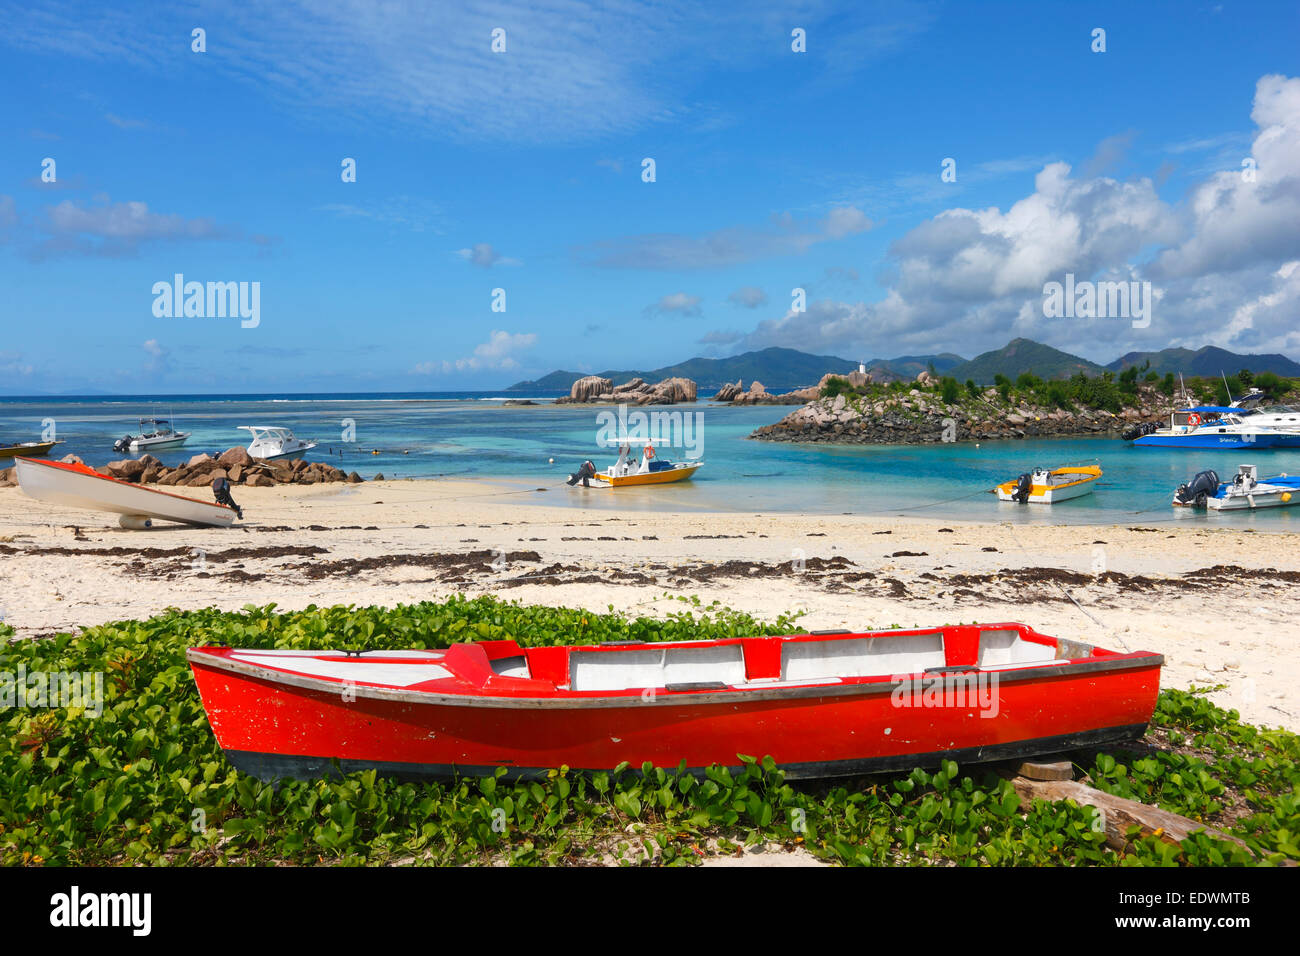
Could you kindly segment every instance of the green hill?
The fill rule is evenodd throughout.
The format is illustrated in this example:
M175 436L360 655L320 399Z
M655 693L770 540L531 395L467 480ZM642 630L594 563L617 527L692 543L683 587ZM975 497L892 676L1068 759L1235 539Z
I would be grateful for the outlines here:
M1014 380L1022 373L1030 372L1046 380L1067 378L1082 370L1093 377L1105 370L1100 365L1051 347L1023 338L1016 338L1000 349L984 353L969 361L954 366L946 373L961 382L970 379L981 385L991 384L996 374L1000 373Z
M961 356L950 352L931 355L902 356L892 359L873 359L867 363L867 370L872 374L874 381L889 381L897 379L913 380L921 371L927 371L932 366L939 375L948 374L952 368L967 361Z
M1231 375L1245 368L1255 373L1269 372L1288 377L1300 377L1300 365L1281 354L1242 354L1211 346L1207 346L1198 350L1171 348L1153 352L1131 352L1106 365L1109 370L1120 371L1134 365L1142 366L1149 359L1151 370L1163 375L1170 372L1187 376L1217 377L1222 373Z
M830 356L817 356L791 349L772 347L723 359L694 358L678 364L650 370L608 370L593 374L612 379L617 384L639 377L651 382L656 382L669 377L684 377L696 382L701 392L719 388L722 384L742 380L747 388L753 380L758 380L770 391L792 389L814 384L827 372L847 373L859 367L857 362ZM557 371L533 381L520 382L510 386L506 391L553 390L568 390L576 380L589 373Z

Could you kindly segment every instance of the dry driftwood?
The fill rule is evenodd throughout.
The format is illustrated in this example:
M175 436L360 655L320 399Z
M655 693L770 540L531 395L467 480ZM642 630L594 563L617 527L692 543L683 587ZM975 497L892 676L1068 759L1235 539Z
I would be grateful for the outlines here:
M1202 831L1213 838L1230 842L1249 849L1242 839L1180 815L1125 798L1111 795L1082 783L1068 780L1036 780L1021 776L1013 776L1011 782L1020 798L1022 807L1028 809L1035 798L1050 801L1073 800L1076 804L1096 807L1103 811L1102 820L1108 846L1122 851L1131 847L1127 832L1131 826L1138 826L1142 836L1155 836L1169 843L1179 843L1195 832Z

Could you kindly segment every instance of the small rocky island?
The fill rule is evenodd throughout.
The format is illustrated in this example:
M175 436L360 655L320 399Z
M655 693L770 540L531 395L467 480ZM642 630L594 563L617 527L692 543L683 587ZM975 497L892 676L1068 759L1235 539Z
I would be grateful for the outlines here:
M912 382L872 383L867 376L825 376L816 396L778 422L755 430L749 437L758 440L858 444L901 444L1082 436L1119 433L1132 423L1165 420L1174 406L1172 394L1163 390L1169 383L1137 382L1135 374L1120 379L1083 377L1045 382L1029 374L985 388L922 372Z
M697 383L687 378L672 377L651 385L641 378L635 378L616 387L609 377L589 376L574 381L569 396L556 399L554 404L616 404L661 405L697 402L698 390ZM823 376L821 384L781 394L768 393L761 382L753 381L747 390L741 381L723 385L710 401L717 403L744 405L773 404L800 405L818 398L823 384L832 376ZM858 378L861 385L870 377L855 372L847 378Z
M569 396L556 399L554 404L590 404L601 403L645 405L691 403L697 400L697 386L695 382L684 378L669 378L653 385L638 377L616 387L611 378L597 376L587 376L574 381Z

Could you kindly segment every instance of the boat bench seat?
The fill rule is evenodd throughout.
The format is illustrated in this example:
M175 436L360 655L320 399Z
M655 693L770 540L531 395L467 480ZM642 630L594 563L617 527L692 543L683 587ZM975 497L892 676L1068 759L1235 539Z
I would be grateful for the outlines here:
M1056 647L1025 640L1018 631L1007 629L1003 630L982 630L979 639L977 665L985 667L1014 664L1034 663L1053 660L1057 655Z
M667 645L651 649L619 650L596 650L574 649L570 654L570 688L575 691L605 691L644 688L658 688L681 683L721 683L730 685L744 683L746 673L742 646L738 644L702 647L673 647Z
M946 664L942 633L842 640L786 642L782 649L781 677L785 680L801 680L818 678L888 676L917 673L931 667L942 667Z

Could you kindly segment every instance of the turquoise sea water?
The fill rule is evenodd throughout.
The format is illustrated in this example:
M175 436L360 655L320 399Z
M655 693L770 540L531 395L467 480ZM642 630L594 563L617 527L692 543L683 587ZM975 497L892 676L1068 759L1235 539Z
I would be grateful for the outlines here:
M477 477L548 489L519 500L597 509L621 507L690 511L900 514L961 520L1152 525L1167 521L1300 532L1300 506L1251 513L1205 514L1170 507L1173 489L1201 469L1215 468L1226 481L1243 462L1257 464L1261 476L1300 472L1300 450L1225 451L1136 448L1116 438L1101 438L895 446L844 446L758 442L746 438L755 428L781 419L790 407L685 406L651 409L695 416L704 467L691 481L645 489L572 489L562 483L584 458L605 467L617 454L596 444L602 408L550 405L505 407L501 396L212 397L46 399L0 399L0 439L19 441L40 439L45 419L53 419L62 444L56 455L75 453L94 466L121 457L112 451L113 440L137 429L137 417L172 417L176 428L195 433L183 448L157 455L168 464L177 464L200 452L217 452L250 440L236 425L279 425L322 444L309 456L370 477ZM986 489L1035 466L1098 460L1106 472L1093 495L1051 507L998 502ZM658 445L660 457L685 458L681 450ZM355 441L343 441L346 420L354 423Z

